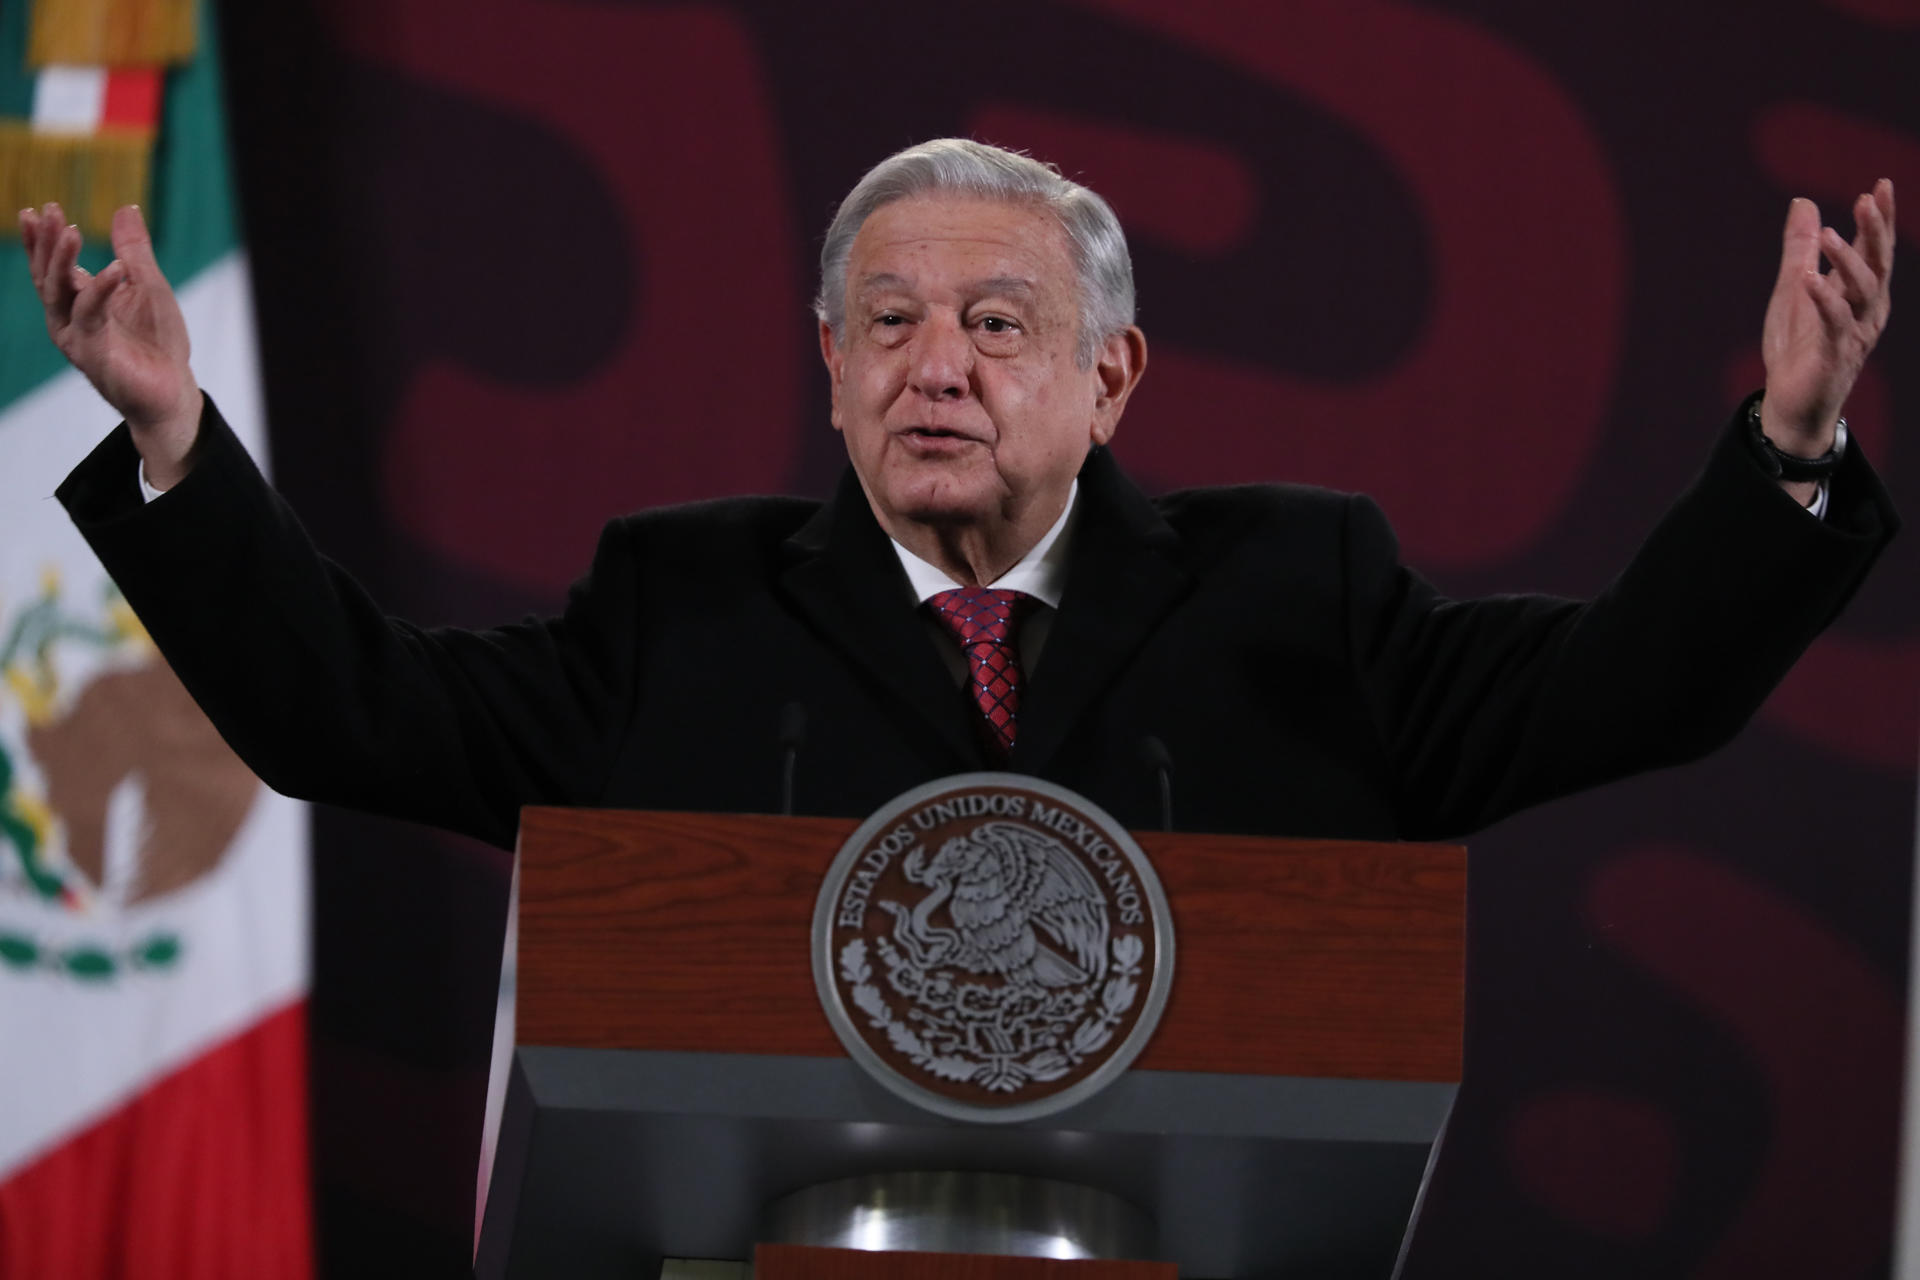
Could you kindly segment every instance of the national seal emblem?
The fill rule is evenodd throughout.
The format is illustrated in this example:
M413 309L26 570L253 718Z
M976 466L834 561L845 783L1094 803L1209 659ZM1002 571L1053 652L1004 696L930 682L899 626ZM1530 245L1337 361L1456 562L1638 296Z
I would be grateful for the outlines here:
M1101 809L1065 788L1017 774L975 773L942 779L907 792L874 815L845 843L823 882L814 917L813 976L829 1019L849 1055L895 1094L942 1115L971 1121L1014 1122L1051 1114L1091 1097L1123 1072L1152 1036L1172 980L1174 939L1166 899L1155 872L1133 839Z

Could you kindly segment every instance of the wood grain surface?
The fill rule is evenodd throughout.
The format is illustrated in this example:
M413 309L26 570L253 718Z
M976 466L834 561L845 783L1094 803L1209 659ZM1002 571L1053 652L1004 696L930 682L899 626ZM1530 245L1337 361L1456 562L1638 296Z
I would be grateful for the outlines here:
M910 1253L762 1244L755 1247L754 1280L1002 1280L1177 1280L1177 1267L1171 1263L1144 1261L1074 1260L920 1252Z
M518 1039L524 1045L844 1056L815 993L810 954L812 913L824 873L857 822L843 819L528 808L521 831ZM1465 850L1452 846L1290 840L1172 833L1135 833L1174 904L1176 973L1161 1025L1135 1066L1151 1069L1389 1080L1459 1080L1464 992Z

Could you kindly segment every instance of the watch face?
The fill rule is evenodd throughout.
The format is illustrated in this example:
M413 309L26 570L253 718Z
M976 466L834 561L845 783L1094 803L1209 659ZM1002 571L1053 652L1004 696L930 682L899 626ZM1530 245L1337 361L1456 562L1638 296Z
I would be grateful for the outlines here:
M1128 833L1094 804L1066 789L1021 774L977 773L943 779L909 791L876 813L845 844L826 877L815 909L813 965L817 988L830 1021L849 1054L892 1092L938 1114L971 1121L1014 1122L1051 1114L1093 1096L1120 1075L1152 1037L1174 972L1171 918L1158 877Z

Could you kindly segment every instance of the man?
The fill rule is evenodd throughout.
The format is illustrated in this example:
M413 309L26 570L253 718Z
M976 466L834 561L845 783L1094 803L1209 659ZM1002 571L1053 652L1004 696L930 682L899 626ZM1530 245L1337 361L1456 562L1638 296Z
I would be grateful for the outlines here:
M938 140L889 157L843 203L823 250L819 339L851 468L831 502L742 498L616 519L562 617L484 632L426 631L385 618L354 584L317 555L193 384L183 323L133 210L115 218L117 261L93 278L75 268L79 239L54 208L21 214L22 231L55 341L127 421L63 485L59 494L185 682L243 757L279 790L443 825L510 845L520 806L531 803L731 810L773 809L779 754L798 750L797 807L856 816L929 777L991 766L1033 772L1077 789L1134 826L1155 821L1154 772L1173 761L1182 827L1379 838L1451 836L1564 792L1705 752L1734 732L1850 594L1898 523L1877 478L1838 431L1843 402L1887 320L1894 209L1890 182L1857 199L1852 244L1795 201L1763 334L1765 397L1737 412L1701 475L1615 584L1590 604L1530 597L1448 602L1400 564L1388 526L1368 500L1291 486L1196 491L1149 503L1106 451L1146 363L1123 236L1100 198L1027 158L962 140Z

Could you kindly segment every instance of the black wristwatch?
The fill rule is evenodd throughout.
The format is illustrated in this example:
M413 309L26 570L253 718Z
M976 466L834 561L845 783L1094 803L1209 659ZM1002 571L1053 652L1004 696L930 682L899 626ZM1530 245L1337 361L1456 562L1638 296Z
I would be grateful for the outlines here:
M1755 395L1749 403L1748 416L1749 441L1762 468L1773 478L1786 481L1822 481L1828 479L1840 464L1848 444L1848 427L1844 417L1838 420L1834 443L1825 453L1815 458L1804 458L1783 452L1768 438L1762 428L1760 410L1762 395Z

